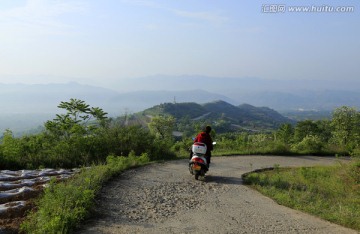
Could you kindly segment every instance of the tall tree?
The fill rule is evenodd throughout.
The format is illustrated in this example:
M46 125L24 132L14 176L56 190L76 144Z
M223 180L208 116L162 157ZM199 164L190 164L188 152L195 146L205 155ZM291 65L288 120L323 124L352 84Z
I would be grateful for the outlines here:
M343 106L344 107L337 108L334 112L332 118L331 125L333 128L333 136L334 140L344 146L348 146L350 144L358 144L360 136L360 115L358 111L354 108Z
M303 120L305 121L301 121L296 124L294 134L294 138L295 142L300 142L307 136L312 136L319 135L320 130L316 122L315 122L311 120Z
M99 126L105 126L106 121L107 117L105 116L108 114L101 109L97 107L91 107L82 100L75 99L71 98L69 102L61 102L57 107L66 110L66 114L57 114L55 119L51 121L47 121L45 124L46 130L55 135L61 137L68 138L75 134L80 135L92 134L93 131Z
M292 142L294 133L294 129L292 125L288 123L286 123L281 125L275 134L277 140L286 144L290 144Z
M159 139L166 140L174 139L173 138L172 133L174 129L176 121L176 119L172 116L157 116L152 118L150 123L148 125L149 128L152 133L156 135Z

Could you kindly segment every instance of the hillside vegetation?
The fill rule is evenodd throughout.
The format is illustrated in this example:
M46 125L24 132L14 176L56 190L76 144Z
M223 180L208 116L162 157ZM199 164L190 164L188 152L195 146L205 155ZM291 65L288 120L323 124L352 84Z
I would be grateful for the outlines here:
M74 181L47 189L44 197L39 201L38 213L32 215L30 221L22 226L30 233L43 233L56 227L57 232L68 233L81 220L86 216L93 205L93 199L102 183L125 168L150 161L188 157L188 148L192 143L191 137L200 131L205 124L213 125L212 138L218 142L214 154L222 155L231 154L286 154L350 155L357 158L360 154L360 114L356 109L344 106L335 110L331 119L315 121L307 120L293 123L270 109L266 108L257 108L247 105L237 107L221 101L201 105L193 103L175 104L161 104L138 114L122 116L113 120L107 117L107 113L98 107L91 107L82 100L71 99L58 105L63 114L59 114L52 120L46 121L42 133L15 138L10 130L7 130L1 139L0 150L0 169L15 169L56 168L63 167L68 168L90 166L94 169L89 172L85 171ZM358 165L344 171L345 178L355 178L355 189L359 184L359 169ZM181 131L183 135L175 140L173 130ZM311 182L318 174L312 172L306 174ZM234 128L233 125L240 125L242 128ZM355 193L355 202L360 197ZM332 178L331 173L324 180ZM337 181L329 183L343 183ZM287 185L286 181L280 183Z
M218 142L216 153L221 154L275 154L360 155L360 114L356 109L344 106L335 110L331 119L314 121L306 120L295 123L272 110L264 107L259 108L248 105L234 106L228 103L221 101L203 104L189 103L166 103L158 105L139 113L113 118L108 118L107 113L98 107L91 107L83 101L76 99L72 99L67 102L61 102L58 107L64 112L44 124L44 130L37 134L24 136L19 138L15 137L10 129L6 131L1 139L0 150L0 169L29 169L43 167L73 167L86 166L96 163L105 162L107 156L111 155L126 156L133 151L137 156L146 153L152 159L171 158L188 155L188 149L194 136L206 125L211 125L213 129L213 139ZM173 131L181 133L174 138Z
M225 132L232 132L240 129L253 131L266 130L271 130L275 129L284 123L293 123L295 122L283 116L277 112L267 107L255 107L248 104L244 104L239 106L235 106L224 101L217 101L203 104L191 103L164 103L145 110L141 113L144 117L149 115L154 116L160 115L167 116L172 116L177 119L177 122L186 123L191 126L194 125L190 122L196 122L200 124L205 122L210 123L216 128L218 133ZM185 130L180 128L178 130L180 131Z

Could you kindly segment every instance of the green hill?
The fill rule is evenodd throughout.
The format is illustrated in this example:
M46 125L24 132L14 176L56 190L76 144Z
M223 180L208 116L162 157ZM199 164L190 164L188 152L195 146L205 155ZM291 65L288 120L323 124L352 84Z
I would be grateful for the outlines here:
M224 125L216 128L219 130L226 131L245 129L246 130L268 130L275 129L284 123L293 123L293 120L288 119L272 109L265 107L255 107L248 104L244 104L239 106L235 106L223 101L209 102L211 103L199 104L190 102L188 103L163 103L147 109L139 113L143 116L170 115L174 117L180 122L185 122L182 120L186 119L193 122L201 122L214 125Z
M201 105L196 103L190 102L188 103L164 103L147 109L142 112L146 114L147 115L171 115L178 119L185 117L195 118L204 114L207 110Z

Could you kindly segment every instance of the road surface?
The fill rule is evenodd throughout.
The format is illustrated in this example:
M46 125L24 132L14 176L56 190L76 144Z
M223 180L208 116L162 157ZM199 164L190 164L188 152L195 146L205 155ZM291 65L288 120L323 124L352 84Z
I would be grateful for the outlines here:
M325 157L298 156L294 157L266 156L237 156L233 157L213 157L211 167L204 181L197 181L190 174L187 167L187 160L181 160L149 165L127 171L107 184L102 190L96 206L94 216L83 224L77 233L288 233L359 233L353 230L342 227L301 212L279 205L272 200L242 184L241 174L257 169L276 166L298 166L327 165L338 163L338 159Z

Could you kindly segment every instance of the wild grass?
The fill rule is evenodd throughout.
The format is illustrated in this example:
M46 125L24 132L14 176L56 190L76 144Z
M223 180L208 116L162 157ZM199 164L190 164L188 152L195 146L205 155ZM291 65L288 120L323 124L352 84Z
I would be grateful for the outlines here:
M265 195L274 199L277 203L318 216L324 219L356 230L360 230L360 160L357 160L350 164L339 163L339 165L333 166L302 167L300 168L285 168L275 167L275 169L270 171L256 172L245 175L243 179L245 183L256 189Z
M37 210L29 214L27 219L21 226L21 232L28 233L70 233L80 222L86 218L94 204L95 198L104 182L128 168L145 164L149 162L149 157L145 154L139 157L130 154L129 157L124 157L108 156L106 164L102 165L94 166L90 168L83 168L82 171L73 178L63 183L59 183L51 182L49 186L45 189L43 196L37 201Z

